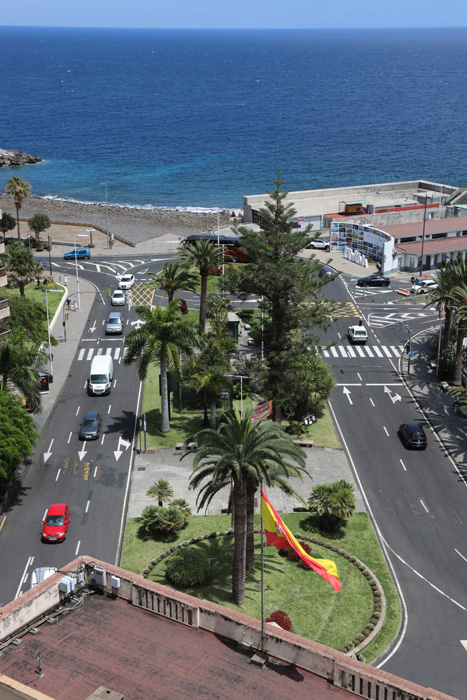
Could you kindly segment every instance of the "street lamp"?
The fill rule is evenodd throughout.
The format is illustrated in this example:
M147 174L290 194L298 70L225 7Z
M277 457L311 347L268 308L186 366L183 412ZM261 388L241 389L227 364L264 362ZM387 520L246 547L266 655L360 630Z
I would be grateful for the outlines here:
M90 246L92 249L93 245L93 241L92 234L97 230L93 228L90 228L85 230L87 231L85 232L89 233L90 239Z
M419 276L421 280L422 275L423 265L423 257L425 237L426 214L427 202L428 199L432 199L432 195L426 194L425 193L425 197L424 214L423 219L422 242L421 252L420 265Z
M79 278L78 269L77 256L76 241L76 237L87 237L86 234L77 234L73 233L74 246L75 260L75 270L77 281L78 303L78 309L80 309L80 297Z
M407 352L408 363L407 366L407 375L410 375L410 369L411 347L411 331L409 327L406 323L402 321L398 321L399 324L403 325L406 329L408 333L409 338L407 344L406 342Z
M58 293L63 294L64 290L53 290L45 290L46 296L46 302L47 324L48 339L49 357L49 364L50 370L49 374L53 377L53 362L51 348L51 341L49 321L49 313L48 300L47 293Z
M240 378L241 390L241 415L243 418L243 379L257 379L257 377L254 377L242 375L229 374L225 374L224 377L235 378Z

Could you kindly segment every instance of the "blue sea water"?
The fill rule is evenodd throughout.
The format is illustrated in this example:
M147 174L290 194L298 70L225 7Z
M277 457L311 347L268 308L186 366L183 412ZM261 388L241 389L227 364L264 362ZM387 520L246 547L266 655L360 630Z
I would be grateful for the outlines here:
M289 191L420 178L466 185L467 131L465 127L466 102L467 28L402 30L125 30L0 27L1 64L0 77L1 97L0 148L22 150L43 157L43 164L0 171L0 190L7 179L16 173L31 183L33 195L104 202L104 177L108 177L108 202L128 205L180 207L241 207L243 194L261 193L271 188L276 171L281 171Z

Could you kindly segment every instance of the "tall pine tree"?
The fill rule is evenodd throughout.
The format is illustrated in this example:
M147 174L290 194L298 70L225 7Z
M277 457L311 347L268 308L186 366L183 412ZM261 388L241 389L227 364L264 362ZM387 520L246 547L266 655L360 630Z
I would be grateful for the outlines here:
M267 318L264 335L265 367L265 389L273 400L274 418L280 423L282 416L282 405L288 392L286 377L292 360L296 363L298 354L308 352L307 348L319 343L312 329L327 326L333 308L331 303L324 299L321 291L323 284L316 273L321 265L313 259L306 260L296 257L309 243L310 226L302 230L293 230L291 220L297 212L286 200L288 193L282 189L283 182L279 172L273 191L268 192L269 198L259 212L261 223L261 231L253 231L245 227L239 227L238 232L241 236L241 246L251 262L246 266L237 266L229 270L227 283L231 291L244 299L251 295L262 296L262 307Z

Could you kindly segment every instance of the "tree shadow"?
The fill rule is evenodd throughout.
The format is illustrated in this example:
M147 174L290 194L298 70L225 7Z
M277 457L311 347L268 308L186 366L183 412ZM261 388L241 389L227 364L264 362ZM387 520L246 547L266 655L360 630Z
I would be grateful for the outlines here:
M346 519L341 520L336 530L329 526L324 517L310 514L299 521L300 528L305 532L318 537L322 537L328 540L334 540L334 541L343 539L345 535L345 527L347 523Z

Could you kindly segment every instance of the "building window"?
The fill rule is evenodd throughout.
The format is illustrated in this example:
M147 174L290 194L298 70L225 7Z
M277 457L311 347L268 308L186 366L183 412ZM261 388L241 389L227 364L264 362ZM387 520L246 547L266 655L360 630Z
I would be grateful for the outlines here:
M432 234L431 238L432 240L436 239L447 238L447 233L438 233L436 234Z

